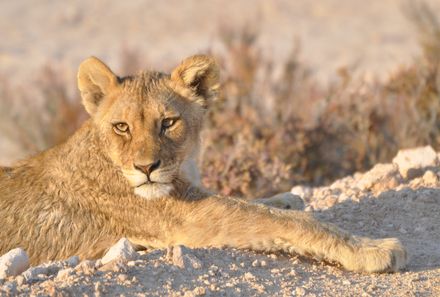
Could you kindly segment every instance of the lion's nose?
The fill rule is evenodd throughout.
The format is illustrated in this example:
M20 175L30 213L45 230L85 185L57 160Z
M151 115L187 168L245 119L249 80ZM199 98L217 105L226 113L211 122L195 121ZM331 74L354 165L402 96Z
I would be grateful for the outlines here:
M135 164L134 167L138 170L139 170L145 174L149 177L152 172L160 167L161 161L159 160L156 161L147 165L143 165Z

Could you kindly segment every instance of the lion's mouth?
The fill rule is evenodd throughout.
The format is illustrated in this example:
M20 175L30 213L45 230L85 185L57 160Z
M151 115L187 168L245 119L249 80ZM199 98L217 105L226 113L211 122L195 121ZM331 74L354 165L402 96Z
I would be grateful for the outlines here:
M137 186L136 187L136 188L144 186L161 185L167 185L171 184L167 182L154 181L148 180L143 183Z
M153 182L146 182L134 188L134 193L137 195L146 199L150 199L168 196L173 189L173 185L171 183Z

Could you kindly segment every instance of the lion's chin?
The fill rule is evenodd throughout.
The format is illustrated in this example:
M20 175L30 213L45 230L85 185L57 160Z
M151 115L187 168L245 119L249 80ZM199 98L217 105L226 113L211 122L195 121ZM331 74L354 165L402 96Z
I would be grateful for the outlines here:
M148 200L160 198L165 196L169 196L169 195L173 189L173 185L171 184L155 183L150 183L148 184L143 184L135 188L134 187L134 192L136 195Z

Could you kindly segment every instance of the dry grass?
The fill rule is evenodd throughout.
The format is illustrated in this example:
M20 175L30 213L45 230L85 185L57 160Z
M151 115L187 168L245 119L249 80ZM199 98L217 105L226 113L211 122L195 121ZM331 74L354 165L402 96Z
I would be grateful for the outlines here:
M430 144L440 150L439 90L440 86L440 26L434 14L421 2L408 2L407 14L417 30L423 54L411 67L401 68L385 82L354 80L347 69L339 71L337 82L327 87L321 86L311 75L307 67L299 62L299 46L295 46L285 65L279 65L263 57L256 44L258 32L246 28L242 30L221 30L220 36L225 49L220 53L215 53L223 69L223 89L221 97L209 114L204 135L205 140L201 164L204 182L208 187L226 194L245 196L262 196L285 190L298 183L322 184L351 173L368 169L375 163L389 161L400 148ZM57 71L48 67L38 77L36 88L40 99L37 103L32 99L36 94L10 88L6 79L0 80L0 86L2 128L5 134L31 153L61 142L76 129L84 117L77 93L70 95L68 91L75 83L66 79ZM121 56L124 73L134 72L142 59L137 52L124 49Z

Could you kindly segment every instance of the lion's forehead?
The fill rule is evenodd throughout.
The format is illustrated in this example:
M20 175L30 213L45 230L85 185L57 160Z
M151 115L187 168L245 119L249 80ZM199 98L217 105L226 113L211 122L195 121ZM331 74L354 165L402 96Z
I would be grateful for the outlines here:
M156 73L155 75L147 72L132 77L124 78L123 87L113 104L113 110L114 116L127 117L149 116L150 117L155 115L160 116L169 113L178 112L178 110L182 108L182 102L177 100L177 95L168 85L168 77Z
M136 75L127 77L123 79L123 92L128 95L134 96L140 100L151 100L151 98L155 98L156 100L165 99L173 94L173 91L168 87L169 76L165 74L158 72L142 72Z

